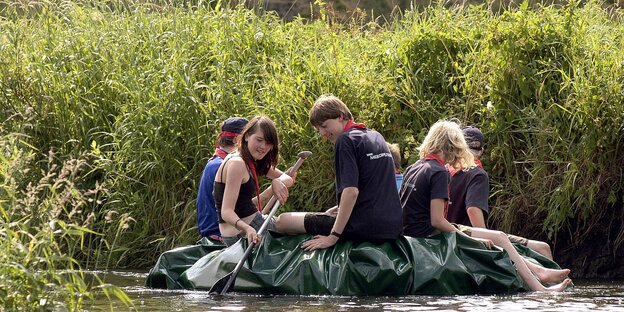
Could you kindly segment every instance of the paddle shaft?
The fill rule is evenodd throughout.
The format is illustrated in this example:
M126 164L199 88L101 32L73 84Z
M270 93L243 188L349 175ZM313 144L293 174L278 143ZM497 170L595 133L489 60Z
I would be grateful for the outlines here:
M234 270L216 282L209 291L209 293L214 293L218 292L222 296L232 288L237 275L239 272L255 246L255 242L250 242L242 257L237 264ZM272 204L272 208L262 225L257 234L262 235L265 231L270 221L273 217L280 205L280 201L276 201L274 194L267 205L263 210L263 213ZM309 151L303 151L298 154L299 158L293 167L289 168L286 173L292 176L292 175L296 173L302 164L305 158L306 158L313 154ZM223 283L227 280L227 283ZM223 286L223 288L219 288Z
M303 162L307 156L305 157L299 157L297 161L294 166L288 169L285 173L290 176L292 177L295 173L297 173ZM262 212L264 213L269 209L267 208L272 207L277 199L275 195L272 195L270 199L264 207Z
M220 291L211 289L209 292L211 293L219 291L219 294L223 295L228 292L231 287L232 287L237 275L241 269L249 255L255 246L255 242L250 242L242 257L237 264L234 270L229 274L224 277L229 279L225 285ZM276 201L274 205L258 232L258 235L262 235L268 226L269 222L276 212L280 205L280 201ZM219 284L221 284L219 280L213 286L213 288Z

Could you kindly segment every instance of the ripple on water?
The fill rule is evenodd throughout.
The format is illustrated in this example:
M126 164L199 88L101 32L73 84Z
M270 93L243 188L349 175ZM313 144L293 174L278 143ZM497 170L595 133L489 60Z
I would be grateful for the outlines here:
M624 297L624 281L593 281L575 280L575 290L558 293L521 293L509 295L432 296L366 297L328 296L277 296L234 293L218 297L209 295L207 291L185 290L163 290L144 287L146 273L113 271L111 272L93 272L109 283L120 286L133 300L138 310L151 312L188 311L284 311L303 312L332 311L489 311L497 310L510 311L559 311L563 312L580 311L624 311L622 306ZM103 299L95 303L91 310L110 310L108 302ZM114 303L114 307L124 307L119 303Z

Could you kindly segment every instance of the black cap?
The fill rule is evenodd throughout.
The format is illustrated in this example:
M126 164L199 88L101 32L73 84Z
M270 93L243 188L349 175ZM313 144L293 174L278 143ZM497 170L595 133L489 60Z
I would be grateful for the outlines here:
M246 118L242 117L232 117L225 120L221 128L221 131L225 131L240 134L246 125L247 125L248 121Z
M481 150L484 146L484 137L482 133L478 128L471 126L470 126L463 129L463 133L469 148L475 150Z

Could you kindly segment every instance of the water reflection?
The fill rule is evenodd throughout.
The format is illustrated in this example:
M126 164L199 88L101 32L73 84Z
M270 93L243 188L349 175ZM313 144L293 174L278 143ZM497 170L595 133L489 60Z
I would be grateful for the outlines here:
M147 273L125 272L102 272L97 274L107 282L121 287L134 301L135 309L128 309L123 304L114 302L113 307L114 311L132 310L156 312L173 311L292 311L296 312L337 311L489 311L497 310L508 311L560 311L564 312L577 311L623 311L624 285L621 281L606 281L574 280L575 290L562 293L520 293L511 295L467 296L414 296L392 297L349 297L327 296L275 296L244 294L229 294L223 297L210 295L205 291L160 290L143 287ZM99 311L110 310L109 302L103 299L90 308L91 311Z

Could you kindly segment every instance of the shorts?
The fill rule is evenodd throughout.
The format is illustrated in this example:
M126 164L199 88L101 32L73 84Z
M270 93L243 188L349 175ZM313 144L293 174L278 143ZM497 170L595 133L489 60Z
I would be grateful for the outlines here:
M459 230L459 231L468 236L472 236L472 229L471 227L460 224L450 223L455 227Z
M268 215L264 215L260 213L256 213L254 219L248 224L258 232L262 226ZM241 234L234 236L222 236L223 242L228 247L236 243L240 238L245 237ZM275 221L275 217L271 217L271 221L270 219L267 226L266 231L271 230L276 230Z
M322 235L329 236L333 227L336 217L322 213L307 213L304 217L304 228L306 233L316 235Z

